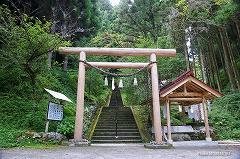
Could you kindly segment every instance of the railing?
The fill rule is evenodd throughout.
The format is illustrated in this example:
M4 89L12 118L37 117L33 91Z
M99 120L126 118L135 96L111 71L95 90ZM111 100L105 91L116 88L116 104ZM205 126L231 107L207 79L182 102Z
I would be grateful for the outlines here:
M117 115L118 110L115 110L115 138L118 138L118 117L117 119L118 115L117 117L118 113Z

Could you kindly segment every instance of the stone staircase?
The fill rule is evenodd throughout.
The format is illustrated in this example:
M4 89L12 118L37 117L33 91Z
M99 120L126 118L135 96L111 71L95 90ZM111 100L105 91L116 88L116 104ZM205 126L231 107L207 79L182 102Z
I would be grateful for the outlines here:
M141 137L134 119L131 109L127 107L103 107L102 111L99 117L99 119L94 132L92 139L92 143L138 143L142 142Z

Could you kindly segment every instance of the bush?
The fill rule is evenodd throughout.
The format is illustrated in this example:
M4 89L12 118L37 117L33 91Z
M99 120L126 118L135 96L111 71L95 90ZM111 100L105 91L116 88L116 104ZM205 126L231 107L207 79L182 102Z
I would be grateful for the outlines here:
M21 137L21 134L26 130L22 129L16 128L11 125L4 125L0 123L0 148L11 147L18 146L17 140L20 135Z
M212 110L209 115L210 122L213 124L215 131L220 139L238 139L239 141L240 135L240 121L239 123L240 115L240 93L236 93L232 94L226 95L224 97L214 100L212 106Z
M47 102L41 101L39 103L35 103L28 99L20 97L16 95L8 95L0 97L0 113L1 119L0 124L8 126L9 125L11 125L17 128L28 128L36 131L40 131L44 129L45 119L47 108Z
M66 117L66 119L65 117L59 126L58 124L57 131L58 132L64 135L68 138L73 138L74 128L75 121L75 117Z

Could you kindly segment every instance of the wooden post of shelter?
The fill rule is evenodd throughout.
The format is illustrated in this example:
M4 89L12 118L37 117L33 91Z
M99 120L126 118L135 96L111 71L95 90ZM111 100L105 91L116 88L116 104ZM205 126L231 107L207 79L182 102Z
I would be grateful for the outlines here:
M205 127L206 137L206 141L212 141L211 137L210 136L210 130L208 120L208 115L207 102L205 98L203 98L202 101L203 111L204 109L203 113L204 111L204 119Z
M171 134L171 127L170 112L170 102L168 98L167 97L166 103L167 117L167 130L168 138L167 142L171 144L173 143L172 137Z

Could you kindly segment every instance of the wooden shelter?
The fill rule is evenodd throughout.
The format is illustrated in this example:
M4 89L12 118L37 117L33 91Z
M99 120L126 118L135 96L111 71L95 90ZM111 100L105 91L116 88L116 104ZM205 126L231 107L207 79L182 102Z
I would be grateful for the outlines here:
M195 78L193 72L189 71L187 71L178 77L178 78L171 82L160 88L160 101L165 107L166 105L167 118L168 140L168 142L172 143L171 132L170 111L171 102L172 103L176 103L182 106L188 106L201 103L203 107L204 113L204 119L206 134L206 139L207 141L211 141L210 133L209 130L208 117L208 113L207 100L211 100L217 97L220 97L224 95L220 93L201 81Z

